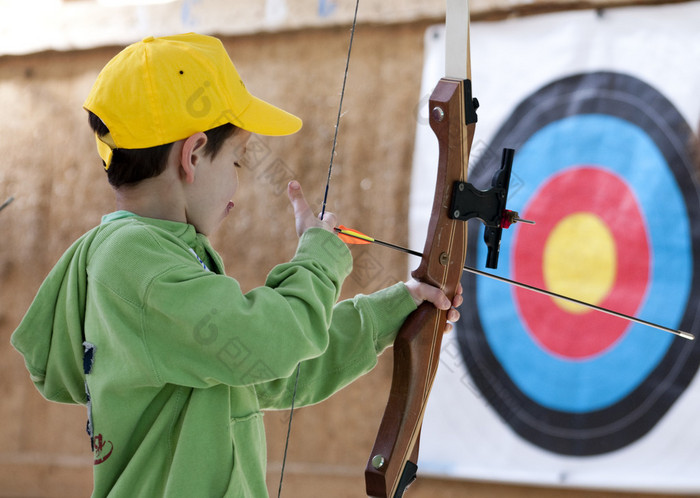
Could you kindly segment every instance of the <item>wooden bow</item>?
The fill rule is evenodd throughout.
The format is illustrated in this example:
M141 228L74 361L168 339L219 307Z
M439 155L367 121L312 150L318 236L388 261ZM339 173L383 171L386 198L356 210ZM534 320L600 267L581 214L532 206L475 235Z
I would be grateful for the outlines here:
M439 142L439 157L434 202L421 263L411 275L418 280L441 288L451 300L454 296L461 276L467 249L467 227L465 222L451 217L450 209L453 187L458 182L466 182L469 155L476 124L476 102L471 95L469 52L469 15L468 0L448 0L446 22L446 76L440 80L432 94L429 103L430 124ZM390 395L365 472L367 496L386 498L397 498L402 496L406 488L416 477L419 435L428 398L437 370L442 337L446 324L446 311L439 310L429 303L424 303L407 318L394 343L394 367Z

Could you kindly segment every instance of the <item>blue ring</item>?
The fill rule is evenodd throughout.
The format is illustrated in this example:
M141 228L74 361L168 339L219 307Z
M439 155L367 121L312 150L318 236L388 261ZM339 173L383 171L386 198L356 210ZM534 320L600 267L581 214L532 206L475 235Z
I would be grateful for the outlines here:
M522 182L516 193L512 190L508 205L524 210L537 191L550 176L574 165L599 165L623 178L636 196L650 237L650 285L638 317L676 328L682 319L689 294L693 267L690 226L682 194L662 153L643 130L627 121L605 114L581 114L554 121L536 132L523 145L516 156L514 168ZM534 401L551 409L582 413L605 408L621 400L641 384L667 353L674 337L634 323L619 341L601 354L582 360L569 360L552 356L532 340L516 310L513 291L508 300L494 298L503 294L503 284L481 278L477 290L477 302L485 335L494 354L517 387ZM502 240L499 274L512 278L511 256L516 233ZM500 303L497 314L486 311L496 302ZM669 233L668 220L674 220L673 233ZM618 248L619 254L624 255L625 248Z

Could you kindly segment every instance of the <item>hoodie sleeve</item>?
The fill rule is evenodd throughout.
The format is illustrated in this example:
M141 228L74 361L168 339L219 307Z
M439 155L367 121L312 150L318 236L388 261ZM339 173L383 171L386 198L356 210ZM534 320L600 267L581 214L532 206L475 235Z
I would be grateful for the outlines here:
M398 331L408 315L417 308L404 283L399 283L370 295L359 295L354 298L340 302L335 307L329 334L329 344L322 355L301 363L295 405L302 406L317 403L327 398L373 368L377 363L377 356L392 343ZM287 378L265 383L256 386L262 409L288 409L291 405L295 385L297 382L295 374Z
M149 238L148 232L139 232L129 238L131 259L138 259L137 266L115 280L118 286L96 279L93 291L103 297L91 299L92 328L97 344L108 344L114 357L134 364L126 370L150 372L142 381L160 384L169 383L201 388L221 384L236 386L249 385L290 376L298 362L321 355L327 348L333 306L338 298L341 284L351 269L352 260L348 249L335 235L319 229L311 229L301 237L296 254L292 260L273 269L264 286L243 293L236 279L204 270L188 251L162 242L134 242L139 237ZM111 247L110 259L116 259L115 255L128 248ZM130 278L137 284L129 285Z

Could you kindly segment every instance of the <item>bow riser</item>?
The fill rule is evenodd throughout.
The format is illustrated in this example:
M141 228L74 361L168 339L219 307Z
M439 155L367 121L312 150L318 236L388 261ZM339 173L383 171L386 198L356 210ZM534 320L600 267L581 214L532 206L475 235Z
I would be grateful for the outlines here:
M468 159L475 128L475 123L465 126L464 81L442 78L436 87L429 102L430 116L430 124L438 140L439 146L439 156L435 195L422 259L418 268L412 272L412 276L418 280L440 287L451 298L456 288L466 252L467 227L465 223L452 219L450 210L453 186L456 182L467 180L467 169ZM446 261L444 254L449 254L455 250L452 245L463 239L464 243L462 258L450 258ZM448 285L446 279L452 274L452 284Z
M445 329L447 312L436 309L432 304L423 303L404 323L394 343L394 371L389 399L365 473L368 496L380 498L399 498L415 476L418 440L426 403L437 371L442 335ZM438 140L440 149L435 195L424 252L419 267L411 274L416 279L441 288L450 299L454 297L461 275L467 248L467 227L465 222L449 218L449 211L454 182L466 181L468 158L475 127L474 123L465 126L465 94L463 81L444 78L439 82L430 99L430 124Z

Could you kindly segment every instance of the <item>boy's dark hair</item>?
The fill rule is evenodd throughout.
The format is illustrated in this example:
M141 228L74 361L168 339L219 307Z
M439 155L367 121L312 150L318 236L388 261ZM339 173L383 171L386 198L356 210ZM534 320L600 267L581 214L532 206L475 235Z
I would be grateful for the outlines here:
M114 149L111 163L107 173L109 183L114 187L137 183L143 180L160 175L165 168L168 156L172 147L173 143L169 143L153 147L140 149ZM208 139L203 152L212 158L216 156L226 140L233 134L237 127L232 124L228 123L204 132ZM88 110L88 121L92 130L100 136L107 134L109 130L99 117Z

